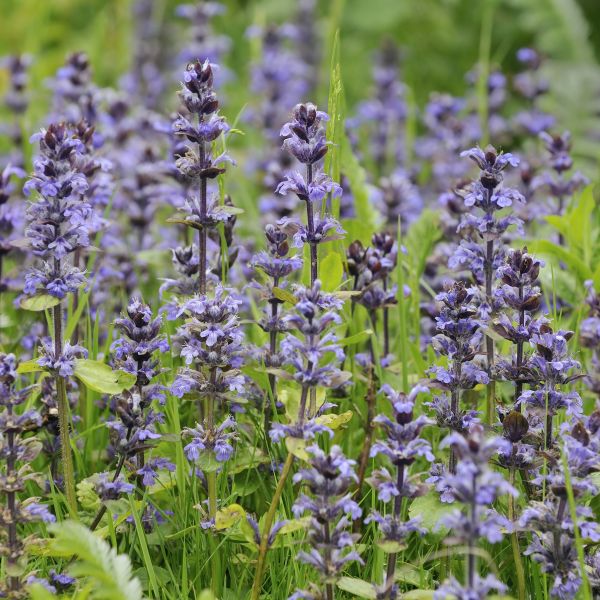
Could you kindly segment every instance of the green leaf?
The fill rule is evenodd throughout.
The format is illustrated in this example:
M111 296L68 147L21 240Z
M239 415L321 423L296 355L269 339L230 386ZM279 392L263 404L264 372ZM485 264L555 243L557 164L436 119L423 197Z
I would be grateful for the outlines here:
M25 374L30 373L43 371L43 367L38 364L37 359L32 359L27 361L22 362L18 365L17 372L21 374Z
M454 507L450 504L442 503L436 493L431 492L414 500L410 506L409 511L410 518L420 517L422 526L430 531L434 530L441 518L448 513L452 511Z
M215 518L215 530L222 530L229 529L243 518L245 519L246 512L242 506L234 503L222 509L217 511Z
M350 421L353 415L353 411L347 411L338 415L332 413L319 416L313 420L318 423L327 427L333 430L335 430L339 428Z
M344 269L341 257L337 252L331 252L320 262L320 277L323 286L323 290L327 292L331 292L338 288L342 281Z
M69 572L74 576L80 578L89 578L93 589L92 596L95 600L143 600L141 582L132 576L131 562L127 555L119 555L108 544L79 523L71 521L65 521L59 524L51 525L50 529L55 536L51 543L54 550L60 554L77 556L76 562L69 567ZM43 596L38 597L43 600Z
M358 597L368 599L377 599L377 594L375 588L371 583L357 578L345 576L338 580L337 587Z
M591 269L578 257L571 251L565 248L547 240L537 240L528 244L528 247L531 252L549 256L556 259L561 262L565 263L568 268L576 275L581 284L587 279L591 279L593 275Z
M359 240L366 246L370 244L371 238L375 230L375 217L376 211L370 201L370 195L365 172L353 152L347 135L342 134L341 162L344 166L344 173L348 180L354 197L356 218L344 220L343 225L347 232L347 239L351 241Z
M53 307L60 304L61 300L48 294L41 294L33 296L21 298L20 307L25 310L39 312Z
M277 287L273 287L272 290L274 297L283 302L286 302L295 305L297 301L296 297L290 292L284 289Z
M370 338L373 334L373 330L367 329L348 337L342 339L337 342L337 345L342 346L349 346L358 344Z
M44 587L41 584L37 583L28 587L29 596L31 600L56 600L56 595L50 592Z
M200 454L198 460L194 463L204 472L214 472L218 470L222 465L215 457L214 453L210 452L204 452Z
M402 600L432 600L434 596L434 592L430 590L412 590L403 594L402 595Z
M76 359L75 363L74 374L88 389L102 393L111 394L118 394L127 389L131 388L136 383L136 376L124 371L114 371L107 365L100 361L88 359Z

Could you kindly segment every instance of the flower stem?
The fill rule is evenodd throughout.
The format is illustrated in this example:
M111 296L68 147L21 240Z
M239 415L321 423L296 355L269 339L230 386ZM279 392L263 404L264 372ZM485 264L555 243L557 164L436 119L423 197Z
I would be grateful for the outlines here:
M19 554L17 531L16 492L13 488L6 491L7 510L9 517L7 529L7 545L8 549L7 564L7 571L12 572L11 567L16 567ZM15 435L14 431L7 431L7 447L8 451L6 457L6 474L7 482L16 477L15 466L16 453L14 447ZM8 577L8 589L13 592L17 592L20 587L20 578L12 575ZM10 422L13 410L12 404L9 403L7 407Z
M294 459L293 453L288 453L285 463L284 463L278 483L268 511L266 515L261 540L251 595L251 600L258 600L261 588L264 573L266 556L268 548L268 540L275 516L276 511L286 482L289 476Z
M199 254L199 292L201 296L206 293L207 249L207 232L206 228L207 206L207 181L206 177L201 177L200 184L200 207L201 227L198 232ZM204 164L206 155L205 142L201 142L199 145L200 158L201 164Z
M490 426L494 424L495 410L495 383L492 371L494 363L494 341L490 336L486 335L487 370L490 381L487 387L486 410L486 416L487 422ZM485 292L490 311L492 307L493 262L494 252L494 244L493 240L488 240L486 246L485 279Z
M77 519L77 504L73 460L70 441L69 405L68 402L65 378L57 374L55 378L60 441L63 466L64 487L68 506L71 518ZM60 303L53 308L54 334L54 348L56 361L61 356L63 351L62 314L62 308Z
M511 533L511 543L513 554L514 565L516 574L518 589L518 600L525 600L526 596L525 587L525 580L524 569L522 561L517 530ZM513 496L509 493L508 500L508 517L509 521L514 522L515 518L515 508L514 504L515 500ZM509 471L509 483L514 487L515 479L515 468L511 467Z
M402 490L404 483L405 466L401 464L397 466L397 489L399 493L394 499L393 517L396 522L399 523L401 517L402 495ZM397 560L397 553L395 552L390 554L388 560L385 587L385 597L392 599L392 593Z

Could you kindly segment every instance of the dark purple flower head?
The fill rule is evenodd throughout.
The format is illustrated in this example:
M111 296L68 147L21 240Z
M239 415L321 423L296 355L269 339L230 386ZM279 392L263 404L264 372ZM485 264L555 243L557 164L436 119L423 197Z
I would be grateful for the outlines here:
M468 157L478 165L481 170L479 181L486 190L493 190L502 182L503 176L502 172L509 166L516 167L519 163L519 159L515 156L509 153L498 153L494 147L488 146L484 152L481 148L477 147L461 152L461 157Z
M292 112L291 120L282 127L280 134L284 139L283 147L298 159L303 164L312 165L320 161L327 152L327 145L324 129L321 122L326 122L329 118L325 112L319 111L315 105L310 103L296 105Z

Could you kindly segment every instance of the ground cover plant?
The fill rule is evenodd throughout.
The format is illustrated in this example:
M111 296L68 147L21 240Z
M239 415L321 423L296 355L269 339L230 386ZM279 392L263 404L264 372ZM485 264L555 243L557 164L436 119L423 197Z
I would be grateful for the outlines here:
M173 0L10 2L3 8L0 139L0 598L215 599L590 599L600 597L600 194L598 186L599 11L592 2L532 0L407 3L387 1L177 3Z

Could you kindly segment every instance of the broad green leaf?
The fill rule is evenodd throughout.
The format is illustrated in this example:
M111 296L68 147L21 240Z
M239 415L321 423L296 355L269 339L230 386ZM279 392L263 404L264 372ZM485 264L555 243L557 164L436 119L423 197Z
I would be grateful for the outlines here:
M377 546L386 554L397 553L401 551L407 547L406 544L401 543L394 541L388 541L382 540L377 542Z
M306 451L307 441L303 439L289 437L285 439L285 443L287 450L297 458L304 461L308 461L310 457Z
M124 371L114 371L107 365L100 361L88 359L76 359L75 363L74 374L87 388L101 393L112 394L118 394L127 389L131 388L136 383L136 376Z
M434 592L430 590L412 590L403 594L402 595L402 600L432 600L434 596Z
M43 367L38 364L37 359L32 359L27 361L22 362L18 365L17 372L23 374L43 371Z
M452 504L442 503L436 493L431 492L423 496L417 497L410 506L409 511L410 518L420 517L422 526L428 530L433 531L442 517L454 509Z
M202 452L195 464L204 472L214 472L218 470L222 465L215 457L214 453L210 452Z
M377 594L375 588L371 583L357 578L345 576L338 580L337 587L342 590L350 593L361 598L370 599L377 599Z
M56 600L56 595L52 593L40 584L38 583L27 587L30 599L31 600Z
M243 507L238 504L232 504L227 507L218 511L217 511L215 519L215 530L223 530L228 529L234 525L243 518L245 519L246 513Z
M39 312L53 307L60 304L61 300L48 294L41 294L33 296L21 298L20 307L25 310Z
M326 414L315 418L315 422L325 426L333 430L335 430L339 428L350 421L353 415L353 411L347 411L339 415L335 414Z
M330 252L321 262L319 268L319 277L322 282L323 290L327 292L331 292L338 288L342 281L344 269L341 257L337 252Z
M296 305L297 301L296 297L290 292L284 289L277 287L273 287L272 290L274 296L281 301L291 303L289 304Z

